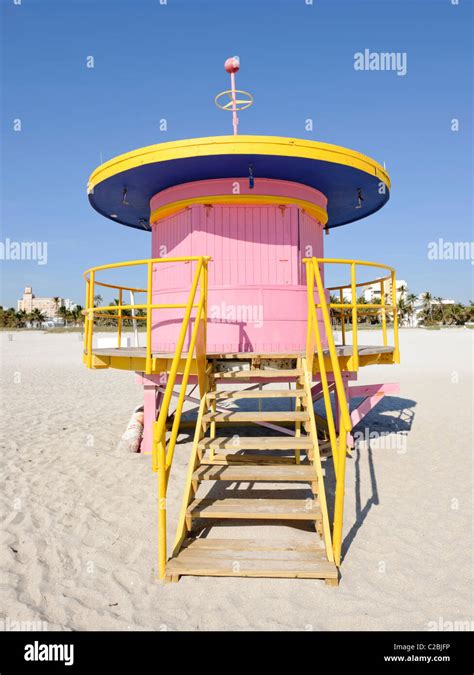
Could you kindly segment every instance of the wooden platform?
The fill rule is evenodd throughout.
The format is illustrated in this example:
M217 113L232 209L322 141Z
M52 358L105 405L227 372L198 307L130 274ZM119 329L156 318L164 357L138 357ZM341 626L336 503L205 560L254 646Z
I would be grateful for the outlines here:
M219 353L208 353L207 358L211 360L234 360L295 359L304 355L303 352L279 353L238 352L225 354ZM120 348L93 348L93 355L100 357L110 357L119 356L127 358L146 358L146 348L137 347L122 347ZM393 353L394 346L371 345L373 346L360 346L358 349L359 356ZM338 357L347 357L352 356L352 345L336 345L336 349ZM174 358L174 352L153 352L151 357L162 360L168 360ZM186 360L188 353L183 351L182 358ZM324 350L325 356L329 356L329 350Z
M239 352L230 354L207 353L208 362L214 364L216 375L225 379L245 381L247 377L245 371L252 369L261 369L261 379L269 379L268 370L272 371L275 364L280 361L281 372L279 381L288 381L288 371L298 359L305 355L299 352L281 353ZM138 372L144 372L146 368L146 352L144 347L123 347L121 348L93 348L91 361L84 355L83 359L86 364L94 369L113 368ZM395 347L378 345L360 346L358 350L358 357L354 358L351 345L337 345L336 350L341 371L353 372L364 366L380 364L393 364L397 362ZM174 356L174 352L157 352L152 352L150 374L157 375L169 370ZM183 351L177 372L183 372L188 353ZM323 351L327 370L332 371L329 349ZM197 361L193 358L190 375L197 376ZM221 366L234 362L232 373L219 371L228 369ZM319 368L317 357L313 362L313 373L317 376Z

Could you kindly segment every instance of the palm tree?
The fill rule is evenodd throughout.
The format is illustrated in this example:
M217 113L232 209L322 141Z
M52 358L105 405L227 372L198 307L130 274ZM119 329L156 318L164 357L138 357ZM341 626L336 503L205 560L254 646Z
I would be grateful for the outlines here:
M366 323L369 318L367 315L362 315L359 317L359 307L357 310L357 317L358 323ZM366 299L364 295L361 296L357 298L356 299L356 304L359 305L364 305L368 304ZM360 310L360 311L364 312L364 309ZM365 310L366 312L369 310Z
M373 309L375 310L371 310L371 313L368 318L371 324L378 324L381 320L381 316L382 312L377 309ZM374 297L373 299L372 297L370 304L381 305L382 305L382 301L381 298L378 298ZM387 316L387 320L389 320L389 316Z
M436 304L440 314L442 324L444 325L445 323L445 314L444 309L443 298L438 296L433 298L433 299Z
M61 306L58 311L58 315L62 317L64 321L65 325L66 328L67 326L67 321L69 313L65 306Z
M29 317L32 322L32 323L36 323L37 328L41 327L41 325L46 319L46 317L43 312L37 308L34 308L30 314Z
M82 313L83 309L84 308L80 305L76 305L72 312L71 312L74 323L76 326L84 322L84 317Z
M27 317L28 317L27 313L25 310L21 310L17 312L16 313L16 327L21 328L25 327L27 321Z
M335 325L342 320L342 316L341 311L335 308L329 308L329 312L332 324ZM334 294L329 294L329 304L340 304L340 298Z
M469 320L470 313L468 309L464 305L460 303L456 303L450 306L452 310L452 315L456 324L458 325L462 325Z
M432 317L432 311L433 297L431 293L427 291L422 294L422 309L423 313L427 316L431 323Z
M103 299L101 295L99 294L95 296L94 297L94 306L97 307L101 305Z
M57 297L53 297L53 301L55 306L55 314L58 315L58 311L61 300L61 298Z
M4 309L3 306L0 310L0 326L10 328L16 327L17 320L16 317L16 312L14 308Z
M415 313L415 309L414 305L417 300L417 295L412 293L408 293L406 297L405 301L407 320L408 318L408 324L411 325L413 324L413 316Z

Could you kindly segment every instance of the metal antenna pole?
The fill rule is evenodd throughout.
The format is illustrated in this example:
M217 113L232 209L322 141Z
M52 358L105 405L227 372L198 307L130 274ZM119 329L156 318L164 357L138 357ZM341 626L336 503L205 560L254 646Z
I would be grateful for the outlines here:
M224 65L226 72L230 74L231 82L231 89L218 93L214 100L217 107L223 110L232 112L232 117L233 133L235 137L238 133L238 126L239 124L238 111L248 109L253 103L253 97L250 93L236 89L236 74L240 67L240 60L238 56L227 58Z
M233 117L232 115L233 131L234 135L238 135L238 125L239 121L237 111L236 97L235 76L235 72L232 71L230 74L231 80L232 101L232 105Z

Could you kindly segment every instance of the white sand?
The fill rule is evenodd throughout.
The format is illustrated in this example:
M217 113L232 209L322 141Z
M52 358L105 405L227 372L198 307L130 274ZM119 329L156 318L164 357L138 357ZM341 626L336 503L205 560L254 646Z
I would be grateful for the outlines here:
M155 480L148 457L121 454L115 450L133 409L142 398L132 373L108 370L90 372L81 364L81 344L77 334L14 333L12 342L1 332L3 409L0 483L2 527L0 569L0 619L46 621L50 630L209 629L218 630L261 629L267 630L388 629L425 630L472 618L472 347L474 332L464 329L435 331L405 330L401 332L402 366L369 367L361 371L360 382L400 381L402 399L388 398L366 419L371 431L392 431L384 447L360 448L347 463L345 535L348 544L339 588L332 588L319 581L299 580L183 577L179 583L163 585L156 581L156 529ZM190 443L179 445L170 486L169 512L172 525L177 514Z

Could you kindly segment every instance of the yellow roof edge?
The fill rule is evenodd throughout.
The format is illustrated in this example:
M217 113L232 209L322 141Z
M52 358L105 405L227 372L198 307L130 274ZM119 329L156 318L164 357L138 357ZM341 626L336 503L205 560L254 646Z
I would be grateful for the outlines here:
M227 135L223 136L204 137L165 142L139 148L117 156L97 167L90 176L88 184L88 191L92 190L94 186L112 176L122 172L145 164L182 158L220 154L233 154L228 145L238 145L238 154L254 154L292 156L333 162L354 167L380 178L390 190L390 179L387 171L377 162L364 154L336 145L303 139L274 136L241 135L237 136Z

